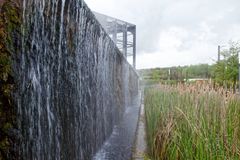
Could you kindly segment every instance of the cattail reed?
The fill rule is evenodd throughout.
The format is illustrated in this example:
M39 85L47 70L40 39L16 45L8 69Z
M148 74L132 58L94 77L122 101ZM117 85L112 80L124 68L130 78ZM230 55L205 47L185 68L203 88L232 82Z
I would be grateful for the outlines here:
M149 158L156 160L177 160L175 159L184 160L188 159L190 160L195 159L199 160L240 159L240 102L239 95L234 94L234 92L230 90L226 90L221 87L215 88L207 84L179 84L174 86L166 85L160 85L148 88L145 89L145 103L148 149Z

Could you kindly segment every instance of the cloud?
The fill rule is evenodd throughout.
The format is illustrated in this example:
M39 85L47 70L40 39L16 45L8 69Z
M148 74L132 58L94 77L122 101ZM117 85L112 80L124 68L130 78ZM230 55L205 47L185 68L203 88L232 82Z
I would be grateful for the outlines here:
M217 53L217 45L227 44L229 40L240 40L240 0L160 0L120 0L86 0L86 2L92 10L112 16L135 24L137 25L137 63L137 68L178 65L202 63L212 63L212 58L215 58Z

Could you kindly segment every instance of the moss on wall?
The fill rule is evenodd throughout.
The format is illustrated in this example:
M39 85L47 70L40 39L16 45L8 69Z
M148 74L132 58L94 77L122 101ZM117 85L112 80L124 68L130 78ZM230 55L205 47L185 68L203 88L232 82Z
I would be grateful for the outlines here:
M13 75L12 72L12 64L11 62L12 56L16 51L16 41L17 37L20 33L20 28L21 24L19 3L15 1L11 0L3 0L0 4L0 63L0 160L9 159L20 159L17 149L17 137L19 136L16 131L17 127L16 114L16 108L13 101L12 94L15 88Z

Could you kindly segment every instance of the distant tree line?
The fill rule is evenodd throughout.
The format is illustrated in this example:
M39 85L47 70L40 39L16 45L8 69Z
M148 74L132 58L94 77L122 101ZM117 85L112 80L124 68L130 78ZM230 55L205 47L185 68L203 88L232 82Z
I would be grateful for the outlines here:
M214 85L221 86L236 88L238 83L238 72L239 74L238 67L238 53L240 50L240 44L236 42L230 42L230 48L224 50L220 53L222 58L220 61L216 61L215 64L211 65L207 64L202 64L186 66L181 66L165 68L144 69L139 71L140 74L142 78L149 81L153 81L157 82L162 81L168 81L181 82L189 80L187 79L202 78L207 79L211 79L214 84Z
M207 64L200 64L198 65L182 66L166 68L162 68L148 69L140 70L140 74L144 79L161 80L167 80L182 81L193 78L210 78L211 76L211 72L212 66Z

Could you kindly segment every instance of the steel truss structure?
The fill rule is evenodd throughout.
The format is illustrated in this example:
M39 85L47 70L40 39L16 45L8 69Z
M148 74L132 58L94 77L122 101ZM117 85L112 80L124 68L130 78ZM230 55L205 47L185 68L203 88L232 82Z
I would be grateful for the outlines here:
M118 47L119 49L127 59L132 59L132 65L135 69L136 67L136 25L117 19L106 15L95 12L94 13L95 15L98 20L103 27L115 43Z

